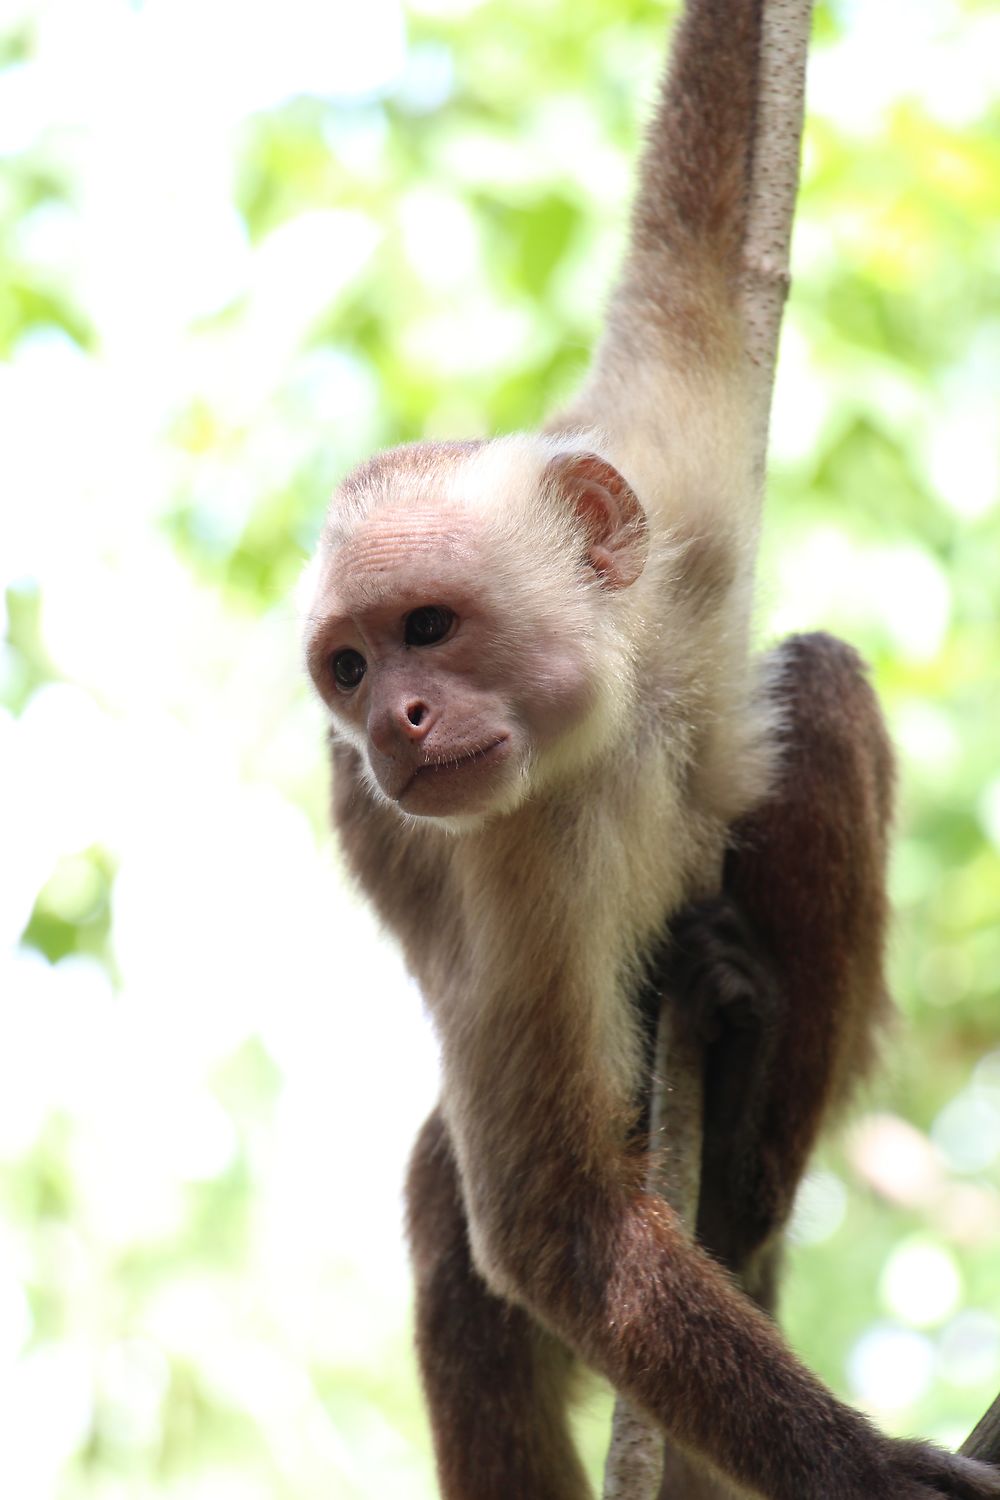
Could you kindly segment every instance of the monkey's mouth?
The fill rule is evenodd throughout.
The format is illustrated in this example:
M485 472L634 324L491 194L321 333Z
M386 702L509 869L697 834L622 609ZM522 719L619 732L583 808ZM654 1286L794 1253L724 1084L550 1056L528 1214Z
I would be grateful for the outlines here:
M401 802L415 788L432 785L462 776L470 771L476 772L482 766L497 763L505 758L509 747L509 735L504 734L482 746L462 753L438 757L429 757L416 767L398 794L397 800Z
M416 768L410 781L428 773L437 774L463 770L474 764L481 763L493 757L494 753L507 743L508 735L503 735L486 745L474 750L455 756L443 757L439 759L429 758Z

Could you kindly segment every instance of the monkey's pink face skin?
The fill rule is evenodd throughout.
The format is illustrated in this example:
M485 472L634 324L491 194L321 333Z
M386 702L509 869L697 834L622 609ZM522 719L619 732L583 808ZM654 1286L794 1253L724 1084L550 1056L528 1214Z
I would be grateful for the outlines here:
M531 760L585 713L592 696L580 645L560 639L549 624L513 602L491 575L478 542L476 519L457 509L410 507L379 511L331 556L320 578L307 650L310 673L343 734L362 752L380 791L406 814L433 817L482 815L510 809L527 793Z

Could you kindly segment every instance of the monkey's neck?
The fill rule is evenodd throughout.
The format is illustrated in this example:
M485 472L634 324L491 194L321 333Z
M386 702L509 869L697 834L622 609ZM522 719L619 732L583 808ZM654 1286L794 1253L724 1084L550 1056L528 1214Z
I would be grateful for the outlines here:
M562 1052L578 1045L580 1068L605 1070L623 1096L632 1097L637 1056L629 1005L622 995L636 983L636 968L662 933L667 917L699 883L699 872L720 833L681 813L679 790L665 777L651 813L648 803L650 765L646 763L631 792L619 766L618 786L609 778L569 799L539 799L477 833L454 840L448 852L452 888L462 927L461 945L452 952L447 972L421 978L444 1044L445 1065L485 1073L521 1050L517 1038L542 1026Z

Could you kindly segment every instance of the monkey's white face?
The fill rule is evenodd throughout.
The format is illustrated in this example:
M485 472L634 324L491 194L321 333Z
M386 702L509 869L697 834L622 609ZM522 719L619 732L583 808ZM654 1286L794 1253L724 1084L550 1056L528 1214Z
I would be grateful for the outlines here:
M381 794L407 816L467 818L511 811L528 793L547 750L584 721L594 700L585 645L546 611L532 611L527 591L518 594L516 569L505 570L506 585L484 556L479 518L458 507L408 505L378 510L320 566L307 647L309 670L341 733L359 749Z

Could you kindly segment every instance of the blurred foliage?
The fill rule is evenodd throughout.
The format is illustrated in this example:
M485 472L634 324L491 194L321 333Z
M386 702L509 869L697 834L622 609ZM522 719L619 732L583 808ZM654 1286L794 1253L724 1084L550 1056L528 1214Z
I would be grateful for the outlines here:
M324 859L322 733L297 675L290 597L334 480L373 448L423 436L482 434L535 423L582 371L621 242L639 122L661 54L664 10L648 0L416 0L404 20L392 2L253 8L116 0L27 0L7 8L0 43L0 406L7 460L0 551L7 633L0 671L5 859L0 915L11 948L0 975L0 1376L12 1432L0 1468L11 1493L49 1498L431 1495L429 1448L408 1347L393 1207L415 1063L396 970L376 989L380 949ZM870 1110L811 1179L793 1235L785 1319L795 1345L824 1377L891 1427L959 1439L1000 1384L1000 1053L1000 759L998 755L1000 248L1000 109L985 81L1000 41L995 13L973 0L859 8L843 0L818 12L794 270L774 418L761 634L821 626L845 633L868 654L902 754L892 975L906 1024ZM583 1431L596 1463L605 1403Z

